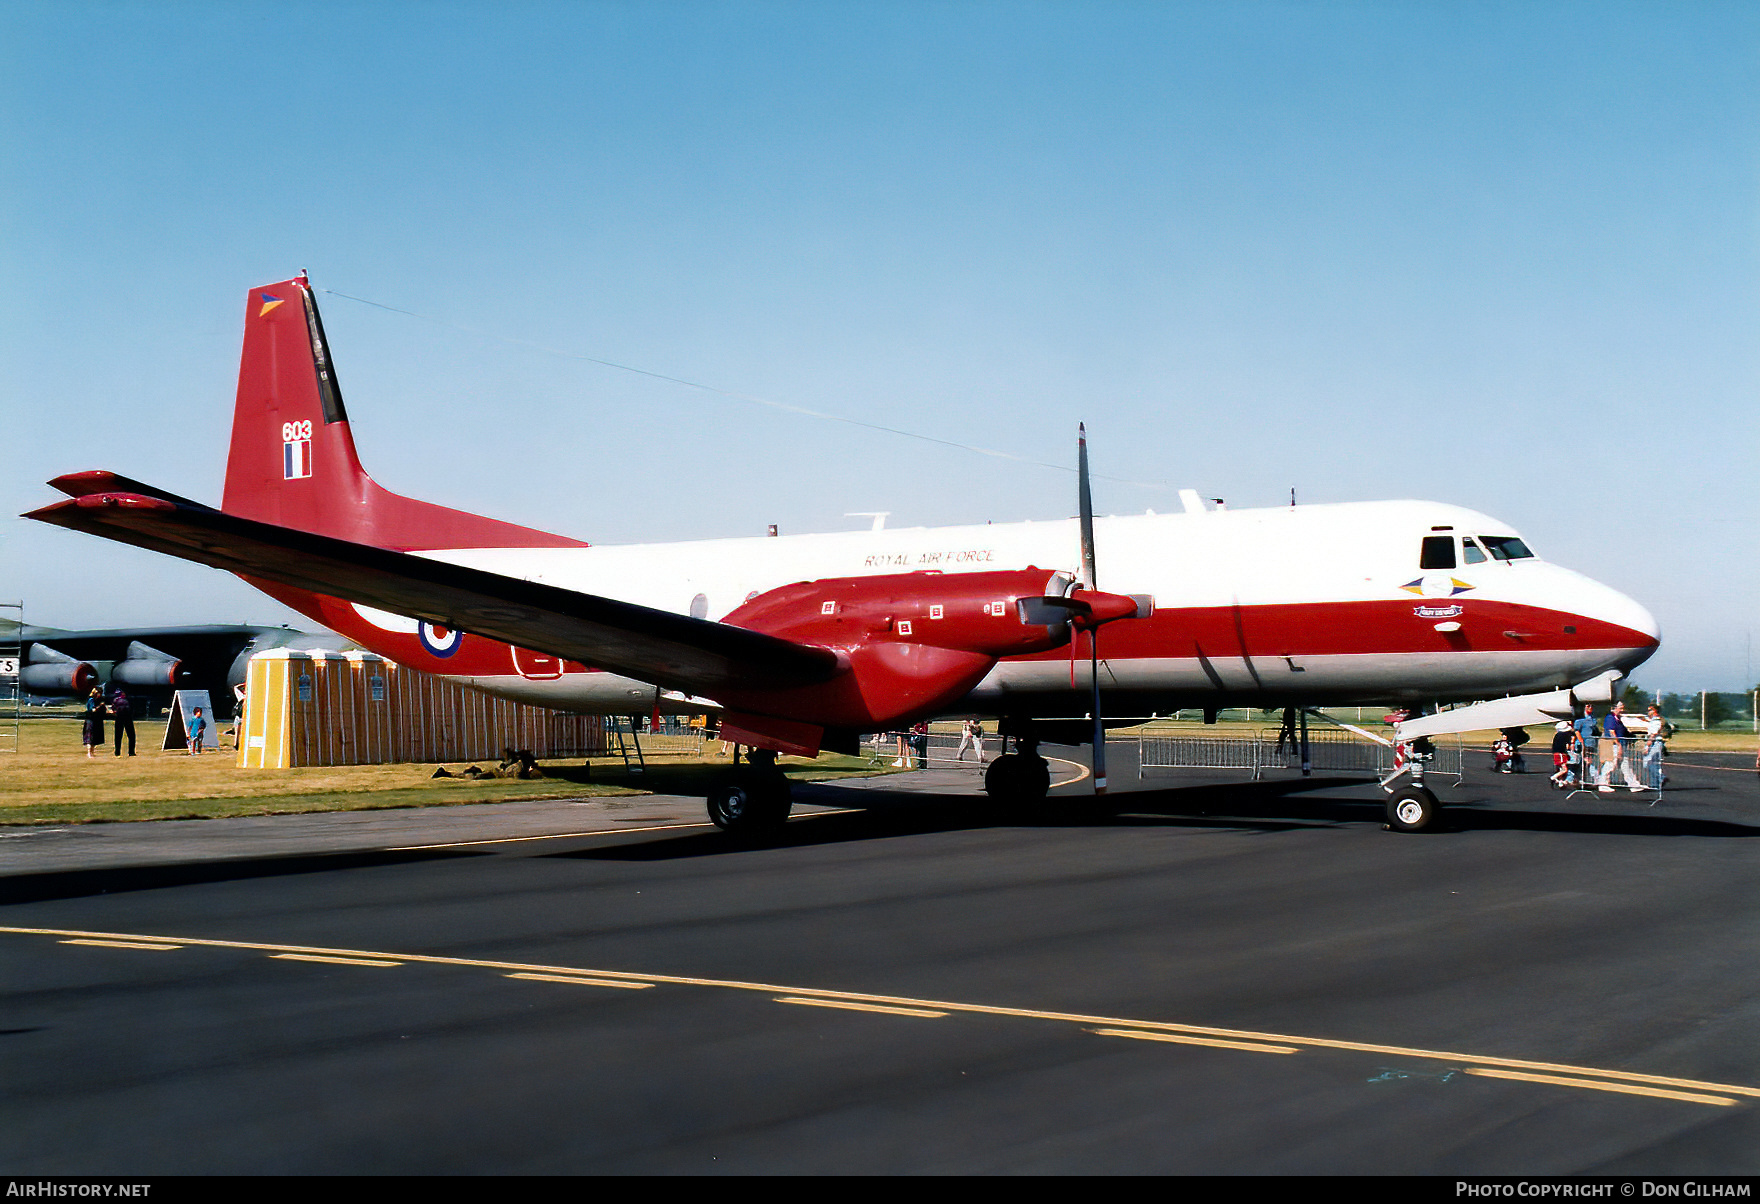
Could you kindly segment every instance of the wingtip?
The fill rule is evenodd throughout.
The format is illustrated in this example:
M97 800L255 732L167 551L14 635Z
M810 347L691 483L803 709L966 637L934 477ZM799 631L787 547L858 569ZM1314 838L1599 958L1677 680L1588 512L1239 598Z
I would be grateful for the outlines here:
M135 511L171 512L178 509L177 504L164 499L126 492L94 492L79 495L24 513L20 517L62 525L66 525L82 511L117 508Z
M46 482L49 486L71 497L76 498L94 492L99 492L111 486L118 478L115 474L107 470L86 470L61 475Z

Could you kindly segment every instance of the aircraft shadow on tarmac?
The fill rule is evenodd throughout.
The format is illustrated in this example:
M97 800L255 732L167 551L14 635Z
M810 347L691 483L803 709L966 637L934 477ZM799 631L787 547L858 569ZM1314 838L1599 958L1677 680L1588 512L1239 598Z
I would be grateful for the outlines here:
M46 872L0 877L0 905L89 897L97 895L351 869L381 867L441 859L490 855L475 850L451 850L403 851L381 850L226 860Z
M843 791L823 786L803 793L813 803L851 807L847 812L802 816L771 836L737 838L720 832L651 838L631 843L564 850L544 856L566 859L657 861L767 849L811 846L998 827L1201 827L1274 832L1342 825L1383 824L1384 806L1377 790L1361 778L1318 778L1249 782L1127 792L1106 797L1054 796L1034 807L1007 809L983 797L880 790ZM1727 838L1760 836L1760 828L1718 820L1687 818L1650 811L1635 814L1581 813L1531 810L1446 797L1439 825L1420 837L1475 831L1521 830L1584 834ZM1305 797L1319 791L1368 786L1361 798Z

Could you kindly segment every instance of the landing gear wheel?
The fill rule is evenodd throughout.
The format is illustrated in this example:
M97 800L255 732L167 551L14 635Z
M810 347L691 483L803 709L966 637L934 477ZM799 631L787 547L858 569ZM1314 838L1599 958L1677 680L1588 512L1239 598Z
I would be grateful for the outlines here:
M992 762L985 773L985 790L993 800L1012 803L1036 802L1045 799L1050 784L1049 765L1041 756L1026 757L1020 754L1005 754Z
M1387 829L1404 832L1419 832L1435 824L1440 808L1437 798L1427 788L1419 786L1405 786L1394 793L1387 801Z
M718 783L708 794L707 809L709 817L716 826L731 834L743 835L773 832L786 822L792 806L792 793L789 781L780 774L747 774Z

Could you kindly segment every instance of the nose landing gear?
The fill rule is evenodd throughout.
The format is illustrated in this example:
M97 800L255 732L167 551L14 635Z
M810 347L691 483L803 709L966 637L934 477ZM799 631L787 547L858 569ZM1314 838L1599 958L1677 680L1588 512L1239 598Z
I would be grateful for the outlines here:
M1416 832L1425 830L1435 821L1440 805L1436 797L1428 788L1415 784L1400 788L1387 800L1387 829L1405 832Z
M1433 792L1424 785L1425 766L1435 758L1434 743L1426 737L1420 737L1401 747L1405 755L1395 772L1382 782L1383 789L1389 792L1386 808L1386 830L1415 833L1431 828L1436 822L1441 806ZM1392 778L1409 772L1411 781L1398 789L1391 788Z

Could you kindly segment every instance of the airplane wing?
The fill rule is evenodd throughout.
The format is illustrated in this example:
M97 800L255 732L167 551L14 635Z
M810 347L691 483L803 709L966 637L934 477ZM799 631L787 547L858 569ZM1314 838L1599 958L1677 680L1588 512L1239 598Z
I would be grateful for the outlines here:
M736 627L238 517L154 490L87 493L28 513L27 517L257 578L263 578L571 660L693 694L714 697L722 687L782 689L828 681L842 671L835 652ZM77 474L83 482L104 474Z

